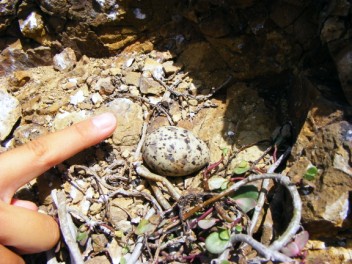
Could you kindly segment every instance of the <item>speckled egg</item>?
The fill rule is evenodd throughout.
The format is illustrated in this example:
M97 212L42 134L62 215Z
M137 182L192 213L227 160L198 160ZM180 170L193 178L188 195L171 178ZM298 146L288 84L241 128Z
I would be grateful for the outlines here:
M143 148L143 159L147 166L154 172L160 175L167 176L183 176L188 175L199 170L209 162L209 150L207 146L204 142L193 135L190 131L174 126L168 126L164 127L161 127L155 130L147 136Z

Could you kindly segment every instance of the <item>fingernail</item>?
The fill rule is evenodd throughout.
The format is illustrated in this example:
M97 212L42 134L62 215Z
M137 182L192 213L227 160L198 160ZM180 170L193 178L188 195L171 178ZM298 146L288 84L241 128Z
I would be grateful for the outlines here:
M108 113L104 113L93 118L92 121L94 125L95 126L100 129L107 129L112 127L115 126L116 122L116 120L115 116L111 113L107 112Z

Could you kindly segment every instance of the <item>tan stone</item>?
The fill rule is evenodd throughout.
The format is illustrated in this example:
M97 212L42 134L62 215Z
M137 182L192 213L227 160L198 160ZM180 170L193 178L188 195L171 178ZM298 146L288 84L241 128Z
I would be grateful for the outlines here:
M143 115L142 108L139 104L135 103L129 99L123 98L117 98L109 103L109 104L102 107L97 112L103 112L110 111L115 114L117 121L118 126L113 134L112 138L114 143L118 145L132 145L138 143L141 133L143 122Z
M139 86L140 81L141 73L137 72L130 72L126 74L125 79L126 84L137 86Z

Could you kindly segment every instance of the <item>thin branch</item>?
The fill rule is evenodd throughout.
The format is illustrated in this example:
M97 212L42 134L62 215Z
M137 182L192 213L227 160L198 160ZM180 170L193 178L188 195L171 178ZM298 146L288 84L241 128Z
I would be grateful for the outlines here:
M286 263L293 262L293 260L287 256L269 247L269 248L257 241L252 237L248 235L242 234L232 234L231 237L231 243L233 244L238 242L242 242L246 243L250 245L262 256L267 260L278 261Z
M70 215L67 211L66 204L66 200L65 193L62 191L57 191L55 188L51 193L52 196L55 204L58 210L58 215L60 226L61 231L64 239L67 245L71 255L73 263L78 264L84 264L84 262L80 251L75 238L69 225L71 222L72 224L72 219Z
M157 209L160 214L164 212L159 204L152 195L149 194L144 192L140 192L135 190L129 191L127 191L123 189L118 189L120 190L116 190L113 192L108 194L108 197L111 198L119 194L127 196L139 197L141 196L143 197L152 203Z
M145 139L147 130L150 117L151 114L146 111L147 112L145 116L146 116L143 125L142 130L142 134L141 138L138 143L136 150L134 154L134 161L142 160L141 155L142 157L141 152Z
M171 208L171 206L169 202L165 199L161 191L155 182L151 180L148 181L148 182L153 191L156 198L164 209L167 210Z
M160 182L167 188L170 193L170 194L175 200L179 200L181 196L180 191L170 183L171 182L167 180L166 177L158 175L149 171L145 166L140 163L142 162L134 162L135 169L138 175L139 175L149 180Z
M156 250L154 255L154 259L152 263L155 264L159 263L158 262L158 260L159 254L161 250L161 246L163 241L167 234L163 234L160 238L158 244L158 246Z
M127 261L127 264L135 264L140 256L142 252L142 248L144 243L145 237L141 235L137 238L137 240L134 249L130 257ZM155 209L151 208L148 212L145 217L145 219L149 219L151 217L156 213Z
M252 234L257 223L259 216L264 204L266 196L268 192L268 189L270 181L269 179L264 179L262 183L261 189L259 195L256 207L255 207L251 222L251 224L249 228L248 233L250 235ZM289 154L292 148L288 148L274 164L272 164L268 170L268 173L273 173L276 169L281 163Z

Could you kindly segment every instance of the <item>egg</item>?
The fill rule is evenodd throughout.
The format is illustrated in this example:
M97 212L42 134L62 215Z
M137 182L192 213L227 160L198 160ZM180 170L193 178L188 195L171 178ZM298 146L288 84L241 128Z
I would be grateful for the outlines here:
M150 169L152 171L163 176L183 176L191 174L203 168L210 160L209 150L205 142L199 139L191 132L185 129L173 126L168 126L164 127L160 127L149 134L146 138L142 151L143 159L145 163Z

